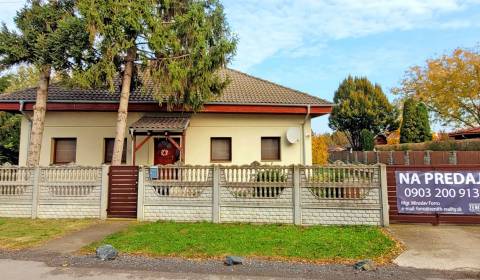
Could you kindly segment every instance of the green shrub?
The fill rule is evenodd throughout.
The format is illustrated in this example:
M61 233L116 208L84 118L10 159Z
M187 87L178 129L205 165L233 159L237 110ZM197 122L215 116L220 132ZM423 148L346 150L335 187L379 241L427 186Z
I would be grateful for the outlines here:
M288 177L286 174L280 172L280 170L262 170L264 171L259 171L256 175L256 182L286 182Z
M437 141L427 142L426 144L426 148L427 150L438 151L451 151L456 150L456 145L455 141L449 140L447 141Z
M346 181L344 180L348 178L348 174L343 172L342 173L340 169L324 168L314 169L314 174L312 180L314 182L341 182Z
M432 141L420 143L410 143L391 145L384 145L376 146L377 151L423 151L427 150L434 151L480 151L480 140L476 139L472 139L470 140L454 140L436 141Z

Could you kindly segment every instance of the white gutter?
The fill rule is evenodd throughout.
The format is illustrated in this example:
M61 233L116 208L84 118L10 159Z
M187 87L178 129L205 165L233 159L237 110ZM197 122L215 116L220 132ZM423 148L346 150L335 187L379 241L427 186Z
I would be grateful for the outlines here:
M28 123L28 135L27 148L26 152L28 157L30 146L31 134L32 126L32 122L33 124L31 117L23 110L24 108L24 103L26 103L22 100L20 100L19 103L19 112L27 119Z
M303 161L303 165L307 165L306 159L307 157L306 138L305 125L310 116L311 112L311 105L306 105L307 111L305 118L302 124L302 143Z

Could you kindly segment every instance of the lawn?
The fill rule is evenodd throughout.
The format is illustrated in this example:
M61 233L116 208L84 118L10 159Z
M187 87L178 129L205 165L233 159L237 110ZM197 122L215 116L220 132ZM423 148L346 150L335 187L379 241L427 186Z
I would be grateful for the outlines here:
M315 262L345 262L368 258L379 260L387 259L396 248L396 243L376 227L358 226L324 226L302 227L290 225L261 225L239 224L187 223L164 222L143 223L130 226L127 230L109 236L101 242L90 246L90 250L101 244L110 244L125 253L155 256L173 256L191 258L212 258L233 255L274 259L310 261Z
M37 246L46 241L86 227L96 222L95 220L83 219L47 219L43 220L37 219L36 220L19 218L0 218L0 249L19 249Z

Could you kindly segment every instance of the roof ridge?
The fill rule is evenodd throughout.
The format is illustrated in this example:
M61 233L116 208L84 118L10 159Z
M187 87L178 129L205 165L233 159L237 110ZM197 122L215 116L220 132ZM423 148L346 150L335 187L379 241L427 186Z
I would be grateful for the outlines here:
M288 87L275 82L270 81L241 71L236 69L230 68L225 68L231 71L233 71L245 76L261 81L289 90L303 95L306 96L315 98L322 102L326 104L331 104L331 102L328 102L328 101L316 96L309 94L305 92Z

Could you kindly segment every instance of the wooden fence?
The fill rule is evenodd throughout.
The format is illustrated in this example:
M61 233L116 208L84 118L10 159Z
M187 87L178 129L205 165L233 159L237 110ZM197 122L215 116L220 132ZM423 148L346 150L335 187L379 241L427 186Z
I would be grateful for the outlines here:
M412 165L416 166L431 165L443 165L448 164L453 165L476 164L480 163L480 151L351 151L342 151L338 152L329 152L329 161L332 162L340 161L346 163L351 163L374 164L381 163L389 165Z

